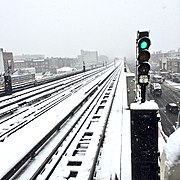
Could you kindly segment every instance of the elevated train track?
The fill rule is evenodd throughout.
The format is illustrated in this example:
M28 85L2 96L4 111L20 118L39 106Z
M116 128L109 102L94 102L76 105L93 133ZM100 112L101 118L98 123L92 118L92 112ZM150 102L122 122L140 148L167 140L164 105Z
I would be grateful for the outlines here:
M104 68L100 70L96 70L92 72L86 72L82 74L79 75L79 74L72 77L69 77L65 79L58 80L54 82L48 83L45 84L34 88L30 88L25 91L23 91L15 93L11 96L5 96L1 98L0 99L0 108L2 109L11 105L18 103L19 106L22 105L33 102L33 100L36 101L47 97L54 93L56 93L63 89L69 88L69 87L73 85L77 82L80 81L80 82L87 78L92 76L93 74L95 75L97 74L98 76L99 71L105 72L106 71Z
M58 81L55 83L51 83L40 88L31 89L29 90L24 93L19 93L10 97L5 101L3 97L3 99L0 104L1 110L1 118L3 115L7 116L7 113L13 113L9 118L9 116L4 118L0 120L0 127L4 127L6 128L2 128L0 135L0 140L3 141L3 139L10 135L14 132L27 124L42 114L55 106L60 103L64 100L72 95L77 91L85 86L96 78L100 76L105 73L106 73L107 69L103 69L101 72L97 71L96 71L89 73L85 73L82 75L77 75L71 78L69 78L65 80Z
M43 103L41 110L43 111L37 111L26 117L31 121L35 118L36 120L26 126L25 125L13 135L7 138L8 139L14 138L24 131L23 138L18 139L19 143L22 144L26 141L30 141L28 127L34 127L32 132L35 137L33 146L28 145L27 149L27 153L23 155L19 158L15 159L11 168L4 168L1 179L6 179L15 178L22 179L26 177L27 179L53 179L58 176L64 177L67 179L71 177L76 178L93 179L96 162L104 137L109 114L116 89L118 79L122 70L122 66L121 65L115 68L114 67L100 75L94 75L93 81L89 80L87 85L87 78L84 82L79 80L78 79L79 84L73 84L73 88L67 90L66 88L59 96L59 102L57 102L50 108L45 107L51 104L49 101L52 97L46 102L47 99L36 103L38 107ZM63 110L57 119L49 119L47 114L52 111L56 112L61 107L66 106L62 104L66 102L68 101L68 107ZM50 123L49 126L44 127L46 122ZM62 169L61 166L66 167L66 172ZM38 124L40 129L36 128ZM69 95L73 93L73 96ZM55 99L58 99L55 95ZM56 104L60 104L57 107ZM36 116L32 115L36 113ZM46 129L46 132L42 129ZM27 178L27 174L30 176Z

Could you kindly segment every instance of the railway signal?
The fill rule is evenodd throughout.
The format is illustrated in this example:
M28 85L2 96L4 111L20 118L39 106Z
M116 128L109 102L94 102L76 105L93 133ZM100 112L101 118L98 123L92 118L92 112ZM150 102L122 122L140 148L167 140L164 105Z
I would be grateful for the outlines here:
M145 102L145 95L146 87L148 84L150 78L149 74L150 66L149 62L148 62L150 58L150 52L148 50L151 44L151 42L149 38L149 32L147 31L139 31L137 32L137 36L136 45L137 43L136 50L137 63L138 67L137 69L138 77L138 83L141 87L141 102Z

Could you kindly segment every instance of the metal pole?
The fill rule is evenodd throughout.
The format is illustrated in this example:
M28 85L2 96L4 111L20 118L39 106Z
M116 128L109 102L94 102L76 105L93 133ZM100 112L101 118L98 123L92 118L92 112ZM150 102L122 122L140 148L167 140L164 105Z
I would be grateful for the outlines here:
M136 95L135 99L137 102L138 97L137 92L137 84L138 80L137 73L137 68L138 64L137 57L137 47L138 39L138 35L139 31L137 31L137 35L136 44L136 60L135 67L136 65L135 77L135 81Z
M146 86L142 85L141 86L141 103L144 103L146 99L146 96L145 98L146 94Z

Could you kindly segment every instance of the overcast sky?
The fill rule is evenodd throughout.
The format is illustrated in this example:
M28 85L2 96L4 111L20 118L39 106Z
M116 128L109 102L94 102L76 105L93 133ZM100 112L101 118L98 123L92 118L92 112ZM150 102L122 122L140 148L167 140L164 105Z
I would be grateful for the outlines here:
M162 50L164 52L171 50L177 50L180 45L180 0L0 0L0 38L0 47L7 51L11 52L15 55L28 54L43 54L47 57L77 57L81 50L98 51L99 54L103 54L112 57L135 57L135 41L137 33L137 30L145 29L150 30L150 37L152 44L150 47L151 52Z

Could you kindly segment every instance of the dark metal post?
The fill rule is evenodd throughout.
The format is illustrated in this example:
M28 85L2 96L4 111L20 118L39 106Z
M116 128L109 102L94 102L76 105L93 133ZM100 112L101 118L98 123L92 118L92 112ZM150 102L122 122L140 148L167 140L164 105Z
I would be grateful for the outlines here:
M144 103L146 99L146 86L145 85L141 85L141 103Z
M83 72L85 72L85 62L83 60Z
M5 89L5 94L7 95L11 95L12 93L12 89L11 74L11 60L8 60L7 63L7 69L4 75L4 79Z
M4 76L5 90L5 94L7 95L11 95L12 93L12 89L11 76L10 75L6 75Z

